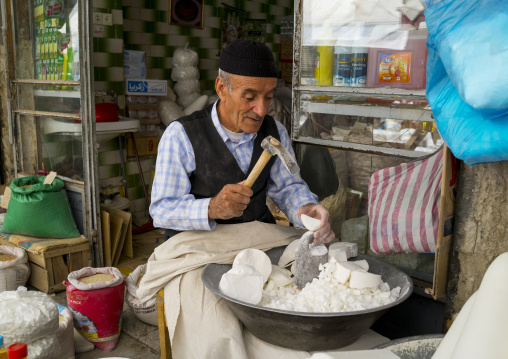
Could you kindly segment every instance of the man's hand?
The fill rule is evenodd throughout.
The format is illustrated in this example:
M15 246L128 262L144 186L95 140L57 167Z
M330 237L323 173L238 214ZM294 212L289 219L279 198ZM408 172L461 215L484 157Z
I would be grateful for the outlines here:
M253 192L251 189L246 187L241 182L238 184L231 184L224 186L222 190L214 197L209 201L208 215L209 219L229 219L235 217L241 216L249 203Z
M314 233L314 243L327 243L331 241L336 236L331 228L329 221L329 214L327 209L323 205L319 204L308 204L297 208L296 215L300 216L304 214L317 219L320 219L322 227Z

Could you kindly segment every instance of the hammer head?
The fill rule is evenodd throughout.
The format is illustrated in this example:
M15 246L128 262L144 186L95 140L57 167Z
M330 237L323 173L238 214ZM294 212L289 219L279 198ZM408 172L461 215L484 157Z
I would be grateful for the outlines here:
M298 173L300 169L295 159L285 147L278 140L271 136L266 136L268 137L264 138L261 144L262 148L273 156L278 156L281 160L284 165L293 176Z

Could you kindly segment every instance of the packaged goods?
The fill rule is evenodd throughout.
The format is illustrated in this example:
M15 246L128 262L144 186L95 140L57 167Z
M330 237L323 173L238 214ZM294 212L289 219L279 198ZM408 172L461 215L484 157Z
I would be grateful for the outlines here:
M115 348L120 336L125 284L123 276L118 269L112 267L98 268L87 267L80 270L70 273L68 277L68 281L64 283L67 289L67 300L69 308L73 315L75 328L81 335L103 351L109 351Z
M362 87L366 86L367 80L367 69L368 49L363 47L353 47L351 50L351 63L350 82L350 86L357 87Z
M333 82L333 86L350 86L351 80L351 48L347 47L336 46L334 49L334 59Z
M317 46L316 59L316 64L314 74L316 81L316 85L327 86L331 86L333 82L334 55L334 46Z
M173 66L183 66L190 67L188 66L197 67L199 58L197 52L194 51L188 48L187 47L187 43L184 48L180 48L176 49L174 53L172 58L172 62Z
M409 31L407 44L403 50L398 50L378 48L369 48L368 53L367 86L372 87L390 87L414 89L423 89L426 85L426 74L427 52L426 41L428 33L426 28Z

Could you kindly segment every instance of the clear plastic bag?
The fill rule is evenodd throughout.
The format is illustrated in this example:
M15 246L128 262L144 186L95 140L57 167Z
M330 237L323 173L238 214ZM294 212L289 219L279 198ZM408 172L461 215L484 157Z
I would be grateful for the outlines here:
M59 327L59 316L57 304L53 299L43 292L35 291L29 291L24 287L20 287L15 291L7 291L0 293L0 332L4 337L4 342L7 346L14 343L19 342L30 343L38 339L55 333Z
M197 67L199 59L197 52L194 51L188 48L188 44L186 44L184 48L180 48L176 49L174 53L172 58L172 62L173 66L190 66Z
M171 79L174 81L186 80L199 79L199 70L197 67L183 66L175 66L172 70L171 75Z
M174 90L178 96L179 97L183 97L188 95L192 93L200 93L200 89L199 80L181 80L176 83L174 87Z
M186 108L197 100L201 95L201 94L197 92L193 92L185 96L179 97L177 101L178 104L184 109Z
M176 120L185 115L182 109L173 101L167 100L159 102L159 108L158 108L161 120L164 125L167 126L172 122Z

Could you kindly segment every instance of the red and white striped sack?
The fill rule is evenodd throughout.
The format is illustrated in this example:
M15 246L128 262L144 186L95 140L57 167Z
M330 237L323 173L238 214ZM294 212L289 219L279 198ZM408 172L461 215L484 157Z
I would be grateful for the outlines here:
M374 172L369 182L368 199L369 228L370 236L370 249L377 253L398 253L402 252L425 253L434 253L436 248L439 218L441 185L443 161L443 153L441 149L437 154L420 161L406 163Z

